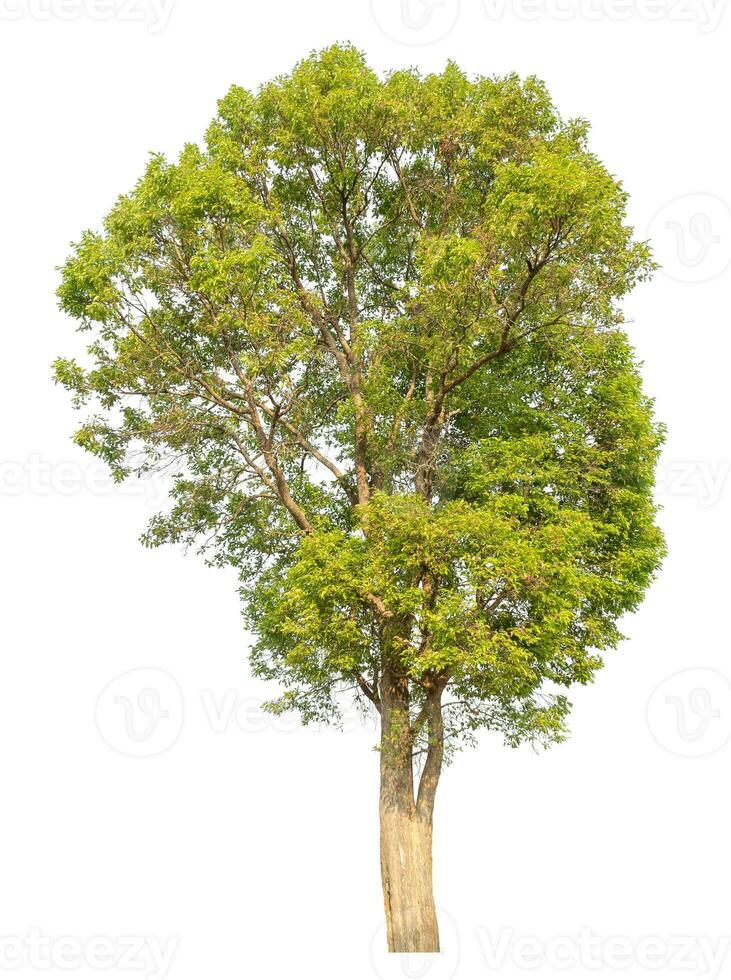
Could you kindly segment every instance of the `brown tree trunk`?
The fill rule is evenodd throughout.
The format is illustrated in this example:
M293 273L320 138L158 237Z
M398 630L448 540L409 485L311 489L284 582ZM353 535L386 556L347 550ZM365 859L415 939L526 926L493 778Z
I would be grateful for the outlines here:
M432 832L431 819L421 819L415 814L381 806L381 870L386 918L388 948L390 952L408 952L439 953L439 938L432 882Z
M441 767L442 745L440 695L427 708L430 744L417 798L415 800L412 758L413 736L410 726L407 683L386 680L382 687L381 712L382 734L381 742L380 843L381 870L389 952L439 953L439 937L432 881L432 822L434 795Z

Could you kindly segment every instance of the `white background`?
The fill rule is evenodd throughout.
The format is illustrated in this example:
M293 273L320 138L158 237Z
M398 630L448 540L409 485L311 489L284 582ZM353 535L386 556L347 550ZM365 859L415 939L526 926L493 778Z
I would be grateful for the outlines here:
M731 923L728 917L731 698L729 658L729 296L731 249L728 118L731 14L700 0L555 0L551 3L456 0L308 0L134 0L0 0L0 69L3 81L1 446L2 618L0 701L0 969L16 977L65 976L82 954L76 977L162 978L149 953L156 943L173 953L168 980L299 978L598 976L729 977ZM658 491L671 554L640 612L625 623L629 637L590 688L576 692L570 742L547 753L510 751L489 736L445 772L437 805L434 865L445 953L432 959L384 957L378 860L376 732L349 724L346 733L309 731L259 717L256 700L272 693L251 679L233 574L207 570L199 559L169 550L145 551L136 540L148 517L164 504L164 487L150 482L109 489L100 466L69 442L76 420L65 393L51 383L50 362L80 349L72 324L55 309L56 268L83 227L93 226L140 174L152 149L175 155L185 141L198 141L231 83L254 87L336 39L356 42L379 71L407 65L438 71L450 57L471 73L535 73L546 81L563 115L590 118L593 147L631 194L631 217L642 236L650 236L666 269L625 304L649 391L669 432ZM128 737L123 712L138 697L159 696L160 724L147 741L140 710ZM146 964L126 952L135 937L148 953ZM718 949L719 963L705 970L709 949Z

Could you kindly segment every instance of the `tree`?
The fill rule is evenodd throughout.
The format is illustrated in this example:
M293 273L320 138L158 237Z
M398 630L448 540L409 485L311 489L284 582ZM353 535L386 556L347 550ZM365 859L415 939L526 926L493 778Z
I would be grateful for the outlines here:
M619 641L618 619L638 605L663 555L651 494L661 436L622 325L619 300L653 269L648 250L625 224L626 194L587 147L587 123L561 120L541 81L514 77L469 79L452 63L438 76L400 70L381 80L351 46L335 46L311 56L254 94L234 86L220 104L203 148L187 144L176 164L154 155L134 191L118 200L99 233L85 232L63 270L60 305L92 335L87 366L61 358L55 377L92 410L75 441L107 462L118 480L165 466L175 472L170 511L153 519L143 541L200 543L210 561L239 569L246 617L258 640L251 655L254 672L284 685L271 711L297 710L305 721L337 721L343 690L380 716L380 853L389 949L432 952L439 948L431 875L432 815L444 755L485 728L501 733L508 744L558 742L565 736L566 688L593 680L604 651Z

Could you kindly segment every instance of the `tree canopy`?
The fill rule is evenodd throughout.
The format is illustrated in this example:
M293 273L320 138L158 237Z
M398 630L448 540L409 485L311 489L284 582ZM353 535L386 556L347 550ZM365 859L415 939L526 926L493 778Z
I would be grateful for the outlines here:
M176 163L154 155L138 185L116 203L100 230L85 232L63 269L60 304L91 335L87 361L57 360L56 376L89 411L75 441L107 462L118 479L164 467L175 475L170 510L152 520L144 541L200 543L211 561L239 568L247 620L258 639L251 658L256 672L283 684L273 710L298 709L306 720L337 718L342 688L378 708L385 670L405 679L413 739L421 736L428 690L446 690L444 732L456 740L487 726L512 743L561 739L569 706L563 690L592 680L604 651L619 642L619 617L638 606L664 552L651 493L661 435L622 324L621 299L653 270L649 251L626 224L626 193L588 148L586 122L561 119L541 81L513 76L468 78L454 63L432 76L405 69L380 78L353 47L342 44L314 54L255 93L234 86L221 102L203 146L186 145Z

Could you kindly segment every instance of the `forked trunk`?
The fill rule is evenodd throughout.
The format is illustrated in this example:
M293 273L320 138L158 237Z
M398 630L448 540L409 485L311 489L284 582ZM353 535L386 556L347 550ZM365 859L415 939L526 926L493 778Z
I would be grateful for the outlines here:
M432 880L432 823L434 796L442 762L443 738L441 723L440 695L437 691L425 710L430 741L417 798L415 798L412 758L413 742L406 691L395 686L385 690L381 705L382 736L381 741L380 840L381 870L389 952L439 953L439 938Z

